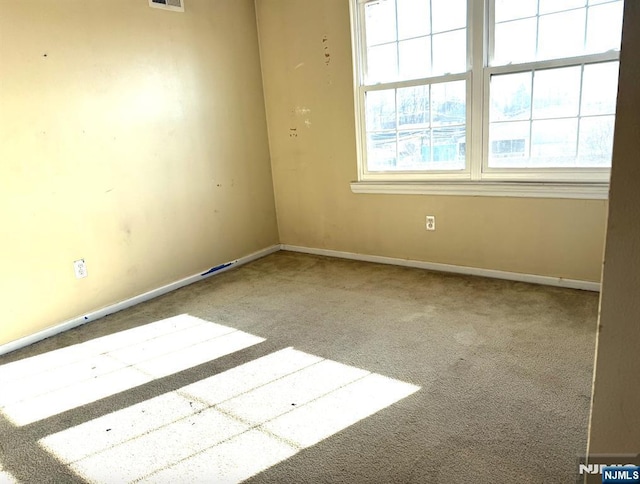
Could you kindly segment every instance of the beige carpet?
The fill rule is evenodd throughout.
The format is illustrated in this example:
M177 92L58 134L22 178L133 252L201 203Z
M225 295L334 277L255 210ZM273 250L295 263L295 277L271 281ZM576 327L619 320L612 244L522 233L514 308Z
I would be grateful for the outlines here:
M593 293L281 252L0 358L0 482L227 482L248 479L252 482L447 483L562 483L575 481L578 455L585 452L598 297Z

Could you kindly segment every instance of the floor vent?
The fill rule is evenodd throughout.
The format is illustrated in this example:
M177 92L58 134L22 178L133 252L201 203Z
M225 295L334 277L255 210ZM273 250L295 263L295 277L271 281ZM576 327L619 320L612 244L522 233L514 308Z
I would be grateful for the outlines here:
M152 7L158 8L175 11L184 12L184 0L149 0L149 5Z

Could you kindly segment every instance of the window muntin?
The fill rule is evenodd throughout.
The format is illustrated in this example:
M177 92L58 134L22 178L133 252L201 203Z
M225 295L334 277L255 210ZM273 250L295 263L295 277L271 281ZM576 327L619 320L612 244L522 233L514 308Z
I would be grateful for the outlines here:
M466 71L467 60L466 53L466 0L377 0L364 3L364 28L366 43L366 69L365 78L368 85L387 82L415 79L451 73L458 73Z
M496 0L493 31L494 39L491 66L525 62L547 60L605 52L619 49L621 36L623 0L541 0L509 0Z
M611 159L618 67L618 61L494 75L490 78L490 92L489 137L490 147L488 164L490 168L508 168L609 167ZM512 144L517 140L518 149L514 150Z
M575 181L607 181L611 156L623 0L468 0L416 0L354 0L359 35L358 104L360 112L361 139L359 180L425 179L516 180ZM457 95L451 100L436 95L445 88ZM483 31L485 14L490 19L487 30ZM482 51L487 64L477 62ZM473 26L475 33L467 28L467 23Z
M370 173L400 172L413 173L443 171L458 171L466 169L467 85L467 0L378 0L362 3L360 12L364 20L363 38L364 50L362 97L364 128L363 142L366 150L366 171Z
M502 170L571 169L609 169L611 162L618 66L618 61L605 62L598 56L620 48L623 0L529 0L523 1L495 0L492 51L488 70L489 94L488 146L485 168ZM518 140L518 150L513 150L508 140ZM507 70L495 72L493 66L507 66ZM580 63L581 57L596 55Z
M403 171L412 172L430 170L465 170L466 116L466 80L457 81L436 83L390 89L369 91L365 95L367 133L368 167L370 172Z

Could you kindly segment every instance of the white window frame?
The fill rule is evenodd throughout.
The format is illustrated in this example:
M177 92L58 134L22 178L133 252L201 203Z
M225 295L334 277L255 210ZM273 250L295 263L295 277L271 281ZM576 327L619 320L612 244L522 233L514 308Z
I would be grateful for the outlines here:
M491 75L568 66L590 64L619 60L619 51L610 51L605 53L492 67L490 56L493 52L494 22L493 16L495 0L467 0L467 72L463 73L428 78L428 84L465 79L467 83L466 123L467 129L465 170L455 171L404 172L368 172L366 165L366 140L365 95L367 91L408 87L425 84L426 79L420 79L365 86L366 60L365 50L364 5L372 0L350 0L351 26L354 72L354 102L355 108L358 180L350 185L354 193L378 193L510 196L557 198L607 199L610 168L577 168L569 170L561 168L511 169L489 167L489 108L489 87Z

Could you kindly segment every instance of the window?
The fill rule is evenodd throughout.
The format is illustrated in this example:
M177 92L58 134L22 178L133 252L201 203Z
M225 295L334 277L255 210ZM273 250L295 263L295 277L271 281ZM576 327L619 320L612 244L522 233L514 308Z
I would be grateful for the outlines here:
M618 62L622 26L623 0L351 0L356 84L359 182L465 182L469 185L532 182L559 187L571 184L606 186L610 171L617 88Z

